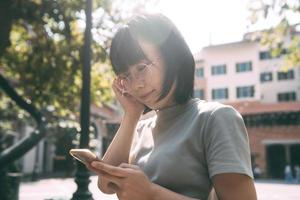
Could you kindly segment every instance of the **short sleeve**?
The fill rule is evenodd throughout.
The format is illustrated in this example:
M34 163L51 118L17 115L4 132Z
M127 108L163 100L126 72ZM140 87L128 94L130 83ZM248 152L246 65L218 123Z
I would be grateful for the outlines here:
M209 175L211 179L215 174L228 173L238 173L247 175L252 178L253 178L251 167L251 157L249 143L248 134L241 115L234 109L230 106L220 106L213 111L210 116L205 130L204 141L206 160L208 167Z

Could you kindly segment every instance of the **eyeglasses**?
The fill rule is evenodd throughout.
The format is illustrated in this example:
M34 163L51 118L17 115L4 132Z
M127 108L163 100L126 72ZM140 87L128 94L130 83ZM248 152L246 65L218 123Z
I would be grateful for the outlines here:
M155 62L145 63L141 63L135 66L135 68L134 73L127 72L118 76L125 90L126 91L130 91L132 87L135 80L144 80L147 78L145 77L150 77L152 72L151 67L157 64L158 59L156 59Z

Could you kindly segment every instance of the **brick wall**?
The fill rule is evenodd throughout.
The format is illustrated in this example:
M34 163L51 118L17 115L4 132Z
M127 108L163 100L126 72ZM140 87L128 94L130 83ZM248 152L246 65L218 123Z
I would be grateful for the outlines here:
M287 140L300 140L300 125L296 125L294 126L283 126L261 127L253 127L247 128L248 132L250 145L251 153L252 154L257 156L255 160L264 173L266 172L267 163L266 158L266 148L265 150L266 145L262 142L265 140L278 140L282 141ZM299 154L300 156L300 151Z

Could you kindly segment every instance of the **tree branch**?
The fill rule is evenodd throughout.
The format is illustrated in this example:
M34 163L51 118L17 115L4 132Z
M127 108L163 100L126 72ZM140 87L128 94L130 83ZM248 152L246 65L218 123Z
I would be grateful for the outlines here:
M42 119L42 115L41 114L32 104L28 103L19 95L17 93L15 90L4 77L0 72L0 88L2 88L7 95L21 108L28 112L35 120L38 124L40 123Z
M4 90L4 91L18 106L26 111L34 118L37 123L37 127L36 130L27 137L21 140L7 149L0 153L0 168L7 166L10 163L18 159L24 155L26 153L34 146L46 135L45 124L46 124L45 120L42 116L42 115L33 105L28 103L22 98L2 75L0 72L0 88Z
M6 48L6 47L10 46L9 34L12 26L12 19L13 21L11 10L12 2L10 1L0 1L0 57L2 56Z

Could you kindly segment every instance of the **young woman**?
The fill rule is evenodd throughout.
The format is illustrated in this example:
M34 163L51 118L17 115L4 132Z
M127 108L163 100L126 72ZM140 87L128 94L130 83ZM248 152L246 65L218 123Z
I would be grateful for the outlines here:
M194 74L195 63L192 55L185 41L177 29L169 19L159 13L152 15L140 15L135 17L126 25L119 29L112 41L110 57L113 68L117 76L112 87L125 112L119 129L103 158L103 162L93 162L88 168L99 175L98 186L101 191L109 194L116 193L120 200L172 200L207 199L213 187L219 199L241 200L251 200L256 199L256 195L251 167L250 154L247 132L241 115L231 107L214 102L208 102L193 98ZM139 120L145 109L155 110L155 115L145 120Z

